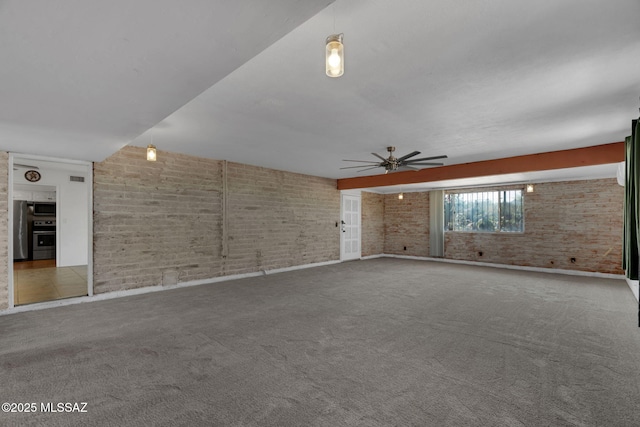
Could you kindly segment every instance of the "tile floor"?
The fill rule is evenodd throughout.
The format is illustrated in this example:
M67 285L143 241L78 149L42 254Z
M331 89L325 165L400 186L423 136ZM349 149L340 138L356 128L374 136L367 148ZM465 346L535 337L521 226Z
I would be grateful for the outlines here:
M51 266L51 263L40 263L34 262L30 265L23 263L14 263L14 304L19 305L87 295L87 265L80 266L60 267Z

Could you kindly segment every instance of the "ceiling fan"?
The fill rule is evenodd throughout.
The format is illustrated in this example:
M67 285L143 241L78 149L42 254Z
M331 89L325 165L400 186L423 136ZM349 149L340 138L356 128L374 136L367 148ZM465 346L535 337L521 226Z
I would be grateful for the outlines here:
M365 165L358 166L343 167L339 169L358 168L365 168L357 171L360 172L381 167L385 167L385 174L390 171L415 170L421 169L413 166L439 166L444 164L442 163L427 162L431 160L447 158L446 155L437 156L413 159L412 158L421 153L418 151L414 151L408 154L398 158L394 157L393 153L396 147L390 146L386 149L389 153L389 157L387 159L376 153L370 153L381 160L381 162L375 161L353 160L342 160L344 161L364 163L369 163Z

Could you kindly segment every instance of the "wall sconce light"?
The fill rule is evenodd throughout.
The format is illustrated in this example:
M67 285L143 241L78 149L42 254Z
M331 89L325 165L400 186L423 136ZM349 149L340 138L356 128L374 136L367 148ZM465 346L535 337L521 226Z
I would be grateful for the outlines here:
M403 193L399 193L398 198L399 200L403 200Z
M149 144L147 147L147 160L150 161L156 161L157 159L156 147L152 144Z
M330 77L341 77L344 73L344 57L343 34L333 34L326 38L326 75Z
M526 188L526 192L529 193L535 192L534 191L534 185L532 184L527 184Z

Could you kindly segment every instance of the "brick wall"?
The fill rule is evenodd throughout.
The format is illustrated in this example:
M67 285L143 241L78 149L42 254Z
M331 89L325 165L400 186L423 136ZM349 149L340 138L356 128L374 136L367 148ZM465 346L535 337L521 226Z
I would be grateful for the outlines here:
M224 162L159 151L158 162L146 162L143 148L126 147L106 160L94 165L94 293L212 278L223 275L243 273L339 259L339 237L334 224L339 216L339 194L334 180L277 171L232 163L227 164L226 222L228 255L223 257L223 210Z
M361 233L362 237L361 248L361 253L363 257L382 254L384 253L384 195L365 191L361 192L361 212L362 220L361 224L362 228Z
M339 232L334 223L339 219L340 197L333 180L231 163L227 165L227 217L228 255L223 258L223 162L163 152L156 163L146 162L143 148L127 147L94 167L94 277L96 293L217 277L222 275L243 273L339 259ZM445 233L445 258L621 274L623 188L613 179L597 180L536 184L534 193L527 194L525 201L525 233L516 235L468 233ZM397 194L382 195L362 192L363 256L381 253L425 256L429 255L429 193L404 193L404 200L397 200ZM8 154L0 151L0 233L8 234ZM0 309L8 308L7 240L0 247Z
M143 148L126 147L102 162L94 164L94 292L98 293L163 284L163 274L168 279L177 273L180 281L185 281L217 276L221 274L221 173L220 162L176 154L160 153L157 163L146 161Z
M9 229L8 224L8 153L4 152L0 152L0 236L8 236ZM8 308L8 273L7 268L9 256L8 251L8 239L4 238L0 240L0 310Z
M384 228L385 232L384 243L384 254L390 254L416 256L424 257L429 256L429 192L412 192L405 193L402 200L398 200L398 194L385 194L384 199Z
M579 181L535 184L535 193L525 193L525 232L517 234L445 232L445 258L503 264L622 274L621 263L624 189L613 179ZM379 222L380 196L383 200L383 216L384 232L382 253L417 256L429 256L429 192L405 193L403 200L399 200L396 194L379 195L363 192L363 256L379 253L380 236L372 233L367 223ZM482 191L480 187L461 191Z
M340 259L339 229L334 226L340 217L340 193L336 188L335 180L279 171L234 163L228 163L228 229L229 255L224 266L226 274L251 272Z
M525 193L525 232L520 234L445 232L445 258L527 266L566 269L621 274L622 229L624 189L613 179L594 180L536 184L534 193Z

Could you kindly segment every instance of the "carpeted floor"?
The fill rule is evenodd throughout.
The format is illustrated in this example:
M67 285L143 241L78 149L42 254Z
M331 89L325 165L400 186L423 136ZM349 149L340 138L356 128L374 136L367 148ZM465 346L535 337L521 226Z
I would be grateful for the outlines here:
M0 425L79 426L83 425L236 426L640 426L640 330L637 326L637 304L624 280L597 279L408 260L374 259L46 310L0 316L0 401L38 404L36 413L0 413ZM87 402L86 413L42 413L40 403Z

